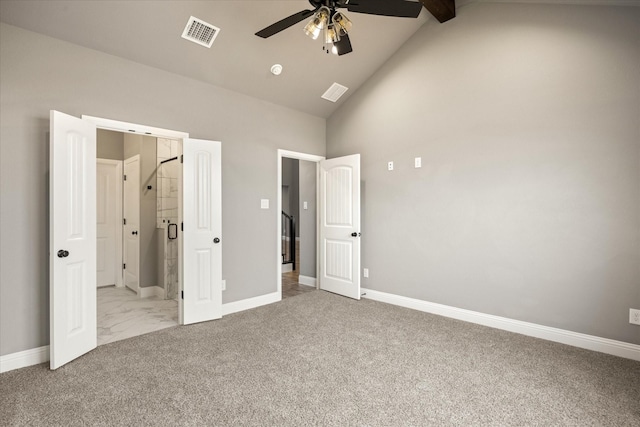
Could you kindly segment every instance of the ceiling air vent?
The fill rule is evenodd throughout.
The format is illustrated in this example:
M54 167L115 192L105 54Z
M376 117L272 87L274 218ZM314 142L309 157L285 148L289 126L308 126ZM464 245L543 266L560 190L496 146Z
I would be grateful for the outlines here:
M192 16L191 16L183 32L182 37L188 40L206 47L209 49L220 31L220 29L210 24Z
M322 95L322 98L328 100L332 102L336 102L348 89L348 88L337 83L333 83L329 89Z

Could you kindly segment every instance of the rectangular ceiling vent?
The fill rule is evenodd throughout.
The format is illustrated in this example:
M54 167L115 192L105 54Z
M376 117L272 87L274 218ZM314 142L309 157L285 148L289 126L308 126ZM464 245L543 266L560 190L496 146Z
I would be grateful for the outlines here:
M322 98L332 102L336 102L348 89L348 88L337 83L333 83L329 89L322 95Z
M210 24L192 16L191 15L183 32L182 37L188 40L206 47L209 49L220 31L220 29Z

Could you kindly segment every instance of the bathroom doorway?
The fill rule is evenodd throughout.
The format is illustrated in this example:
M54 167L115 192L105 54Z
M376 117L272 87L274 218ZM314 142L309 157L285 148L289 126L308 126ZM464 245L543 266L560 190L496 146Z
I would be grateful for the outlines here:
M179 187L181 140L97 129L97 177L96 181L97 215L97 266L98 274L97 309L98 345L178 325L179 253L179 234L177 230L179 211Z

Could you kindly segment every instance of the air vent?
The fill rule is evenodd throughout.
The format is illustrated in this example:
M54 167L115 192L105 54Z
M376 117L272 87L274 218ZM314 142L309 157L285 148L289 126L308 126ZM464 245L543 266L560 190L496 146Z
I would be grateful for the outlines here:
M191 16L183 32L182 37L188 40L206 47L209 49L220 31L220 29L210 24L192 16Z
M348 89L348 88L337 83L333 83L331 87L322 95L322 98L332 102L336 102Z

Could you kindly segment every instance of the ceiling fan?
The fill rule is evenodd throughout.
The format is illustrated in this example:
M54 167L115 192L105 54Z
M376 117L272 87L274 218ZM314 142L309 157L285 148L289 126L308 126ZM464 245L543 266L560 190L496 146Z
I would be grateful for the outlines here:
M311 18L304 30L307 35L315 40L323 33L323 48L327 53L331 52L338 55L342 55L352 52L352 47L348 34L352 26L351 21L341 12L336 9L346 9L350 12L385 16L417 18L422 10L422 3L404 0L308 0L314 8L301 11L285 18L255 33L259 37L268 38L306 19Z

